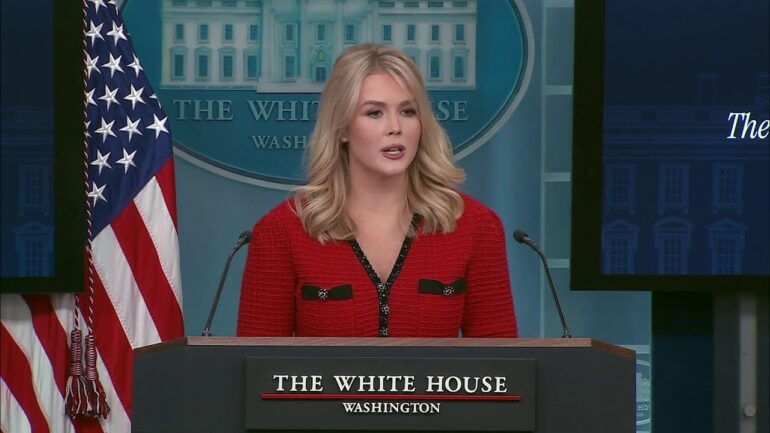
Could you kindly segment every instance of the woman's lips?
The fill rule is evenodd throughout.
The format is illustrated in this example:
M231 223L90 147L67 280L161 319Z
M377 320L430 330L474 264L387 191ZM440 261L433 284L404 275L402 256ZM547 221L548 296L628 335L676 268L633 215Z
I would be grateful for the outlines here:
M405 152L405 147L402 145L394 145L383 148L381 151L383 155L387 158L394 160L400 159L404 156Z

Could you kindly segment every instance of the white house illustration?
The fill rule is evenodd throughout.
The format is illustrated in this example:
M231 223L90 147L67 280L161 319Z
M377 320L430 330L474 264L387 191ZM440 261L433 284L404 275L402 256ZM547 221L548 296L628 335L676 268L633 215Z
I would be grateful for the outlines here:
M290 93L320 92L329 75L335 58L347 47L364 42L377 42L399 48L412 58L421 70L430 90L475 90L477 1L283 0L163 0L161 12L162 22L162 89L256 89L259 93L284 92Z

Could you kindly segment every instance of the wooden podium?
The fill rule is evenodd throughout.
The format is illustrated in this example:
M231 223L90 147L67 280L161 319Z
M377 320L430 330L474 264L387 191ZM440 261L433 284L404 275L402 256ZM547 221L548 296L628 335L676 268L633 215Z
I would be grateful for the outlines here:
M591 339L523 339L307 338L187 337L135 350L133 382L132 431L136 433L286 431L527 431L542 433L635 433L635 355L633 351ZM353 374L369 374L369 367L402 375L420 383L428 374L433 381L456 374L458 378L444 389L434 383L427 388L429 395L405 388L406 392L382 393L369 382L371 394L343 394L320 391L321 380L330 389L334 383L330 375L351 370L362 370ZM505 385L505 393L490 388L488 395L469 395L467 391L452 396L448 391L464 377L484 373L487 364L509 376ZM388 408L385 413L356 414L344 413L360 400L387 400L368 404L367 408ZM441 413L417 413L418 403L403 403L421 399L438 401L424 408L442 407ZM295 379L295 373L316 373L317 379ZM380 391L397 391L395 378L391 388L380 383ZM295 391L309 391L292 393L290 380L294 380ZM412 408L413 413L392 413ZM264 392L264 386L273 387L272 392ZM381 376L354 376L365 378Z

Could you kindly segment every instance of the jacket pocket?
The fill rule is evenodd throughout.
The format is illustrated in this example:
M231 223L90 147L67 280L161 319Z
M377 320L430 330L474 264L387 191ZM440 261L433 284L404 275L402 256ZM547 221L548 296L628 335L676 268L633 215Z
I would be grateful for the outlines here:
M355 312L352 286L348 284L326 289L318 286L304 285L300 287L300 297L297 310L297 336L327 336L332 337L355 336Z
M456 337L461 326L464 306L466 287L464 277L448 283L442 281L427 279L419 279L418 286L419 327L420 337Z
M344 300L353 298L352 285L346 285L336 286L328 290L322 288L317 286L302 286L301 291L301 296L303 300L315 300L326 301L328 300L333 301Z

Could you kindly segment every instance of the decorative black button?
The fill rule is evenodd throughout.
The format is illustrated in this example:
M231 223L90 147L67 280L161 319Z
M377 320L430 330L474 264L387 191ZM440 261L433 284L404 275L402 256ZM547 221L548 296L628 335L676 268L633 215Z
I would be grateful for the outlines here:
M322 301L327 300L328 296L328 292L327 291L320 288L319 287L318 294L318 299Z
M382 304L381 307L381 313L386 316L389 315L390 309L388 305L386 304Z
M446 296L450 296L454 294L455 292L455 290L453 286L451 285L446 285L443 291L443 295Z
M388 335L388 328L380 328L379 332L379 336L382 337L387 337Z

